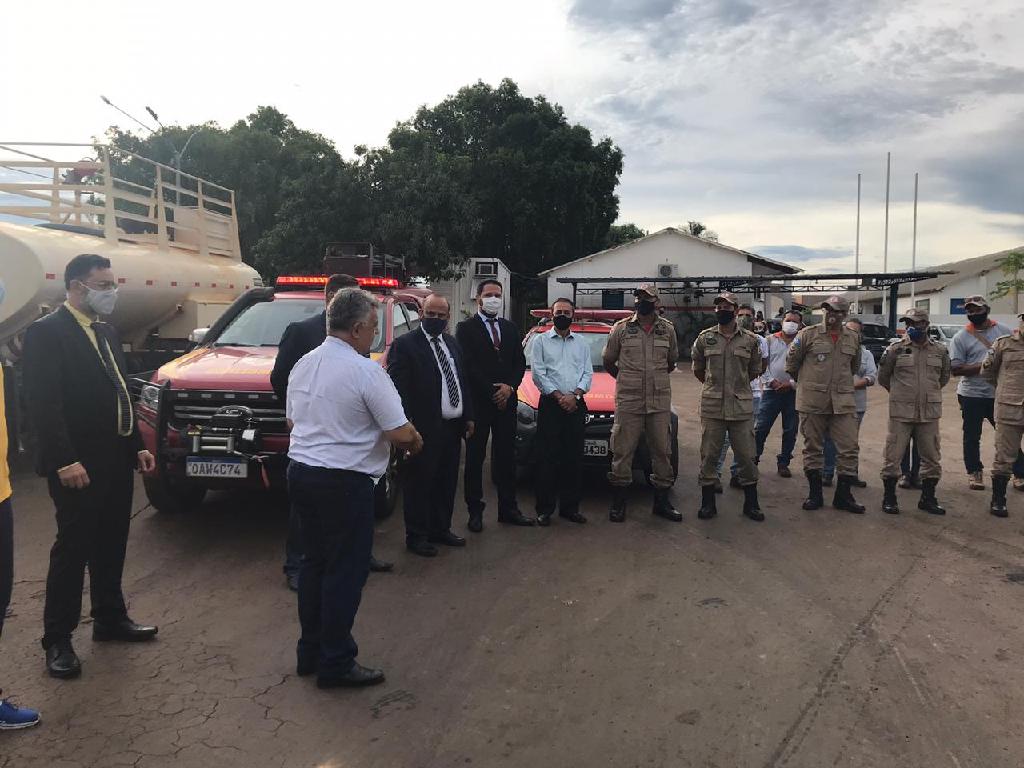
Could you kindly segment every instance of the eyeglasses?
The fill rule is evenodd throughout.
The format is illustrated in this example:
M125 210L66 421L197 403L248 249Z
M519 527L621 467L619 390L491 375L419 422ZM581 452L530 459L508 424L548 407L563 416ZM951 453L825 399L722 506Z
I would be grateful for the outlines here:
M113 289L117 287L117 283L115 281L110 280L106 281L92 282L81 281L77 281L86 287L94 290L103 291Z

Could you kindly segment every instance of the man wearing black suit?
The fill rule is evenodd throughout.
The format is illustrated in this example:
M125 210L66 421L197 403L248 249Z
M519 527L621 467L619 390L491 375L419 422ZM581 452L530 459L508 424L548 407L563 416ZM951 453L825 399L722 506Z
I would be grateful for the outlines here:
M498 519L501 523L526 526L534 525L535 521L520 512L516 502L515 447L517 400L516 392L525 373L526 363L520 331L513 323L500 317L503 301L501 284L493 280L484 280L477 287L478 314L457 324L456 337L465 355L469 384L475 407L475 433L468 441L464 481L465 498L469 515L469 529L474 532L482 532L485 503L483 499L482 473L488 438L492 437L491 459L492 479L497 488L499 504Z
M94 640L143 641L155 637L157 627L138 625L128 617L121 585L131 515L135 469L150 471L156 466L153 456L142 446L125 377L125 367L120 343L113 327L97 319L113 312L118 287L108 258L86 253L72 258L64 272L67 300L57 311L33 323L26 331L23 356L24 382L30 416L39 440L37 471L48 480L49 492L56 506L57 538L51 550L46 589L43 644L49 674L65 679L79 675L82 667L70 639L79 622L85 569L89 566Z
M280 341L274 367L270 375L272 387L281 405L286 404L288 378L296 363L305 355L322 344L326 338L326 308L336 293L344 288L359 286L358 279L346 274L334 274L329 277L325 285L325 310L307 319L289 324ZM285 550L285 562L283 568L289 589L298 591L298 578L302 554L301 522L295 510L292 506L289 513L289 524ZM386 572L392 570L394 564L376 559L371 553L370 570L376 572Z
M450 531L457 486L462 440L471 438L474 431L473 402L468 389L462 352L456 339L445 332L450 316L450 305L445 297L433 293L424 301L421 329L403 335L394 341L388 353L388 371L401 397L406 416L423 438L424 450L407 462L404 501L407 549L417 555L431 557L438 554L435 544L457 547L465 546L466 540Z

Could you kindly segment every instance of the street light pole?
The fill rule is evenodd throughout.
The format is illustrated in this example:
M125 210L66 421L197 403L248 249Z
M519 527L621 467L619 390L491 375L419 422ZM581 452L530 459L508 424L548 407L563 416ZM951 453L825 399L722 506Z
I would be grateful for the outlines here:
M883 272L888 273L888 246L889 224L890 191L891 161L891 152L887 152L886 180L885 211L884 247L883 248ZM887 314L887 294L883 292L883 314Z
M918 207L918 194L919 174L915 171L914 184L913 226L912 253L912 271L916 271L916 251L917 229ZM915 292L915 283L911 281L911 305L914 306Z

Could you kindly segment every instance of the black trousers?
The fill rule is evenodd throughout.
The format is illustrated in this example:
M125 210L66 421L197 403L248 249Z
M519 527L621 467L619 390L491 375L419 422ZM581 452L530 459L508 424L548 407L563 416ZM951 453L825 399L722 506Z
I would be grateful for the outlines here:
M374 521L374 482L368 475L345 470L314 467L292 461L287 472L289 496L301 520L304 549L299 578L298 606L301 632L296 651L300 662L318 660L318 676L327 679L345 674L352 668L359 649L351 633L369 570Z
M983 422L987 421L994 426L994 398L967 397L958 395L958 401L961 408L963 423L963 453L966 471L970 473L984 470L980 455L980 441L982 433ZM1024 477L1024 452L1018 451L1018 455L1013 467L1013 476L1018 477Z
M5 610L10 603L13 587L13 510L10 497L0 503L0 635L2 635Z
M78 490L63 487L55 473L48 477L49 492L56 508L57 536L51 549L45 601L43 647L48 648L56 641L70 638L80 621L85 568L89 568L92 617L98 623L119 621L127 615L121 584L130 524L134 484L134 469L122 453L101 463L89 462L86 467L90 480L89 487Z
M405 469L404 512L407 542L417 542L447 532L451 526L458 481L458 474L465 423L461 420L443 421L439 431L424 434L424 448L418 455L408 461Z
M582 459L586 418L586 405L580 400L576 412L568 413L550 396L544 396L539 403L537 431L535 439L538 450L536 509L538 515L552 515L557 504L560 515L567 516L579 511L582 480Z
M500 410L490 401L478 404L474 403L475 431L473 437L468 441L464 479L464 489L465 499L470 516L482 514L486 505L483 499L483 466L489 436L491 440L491 478L497 489L499 504L499 517L513 513L517 510L516 491L515 442L516 428L516 401L514 393L504 410Z

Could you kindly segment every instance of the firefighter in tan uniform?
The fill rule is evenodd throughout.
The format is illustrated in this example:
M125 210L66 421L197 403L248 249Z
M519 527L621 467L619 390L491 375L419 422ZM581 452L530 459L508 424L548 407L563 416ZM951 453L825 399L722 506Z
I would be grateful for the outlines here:
M888 347L879 364L878 381L889 393L889 422L881 475L884 487L883 511L890 514L899 514L896 492L897 483L901 475L901 461L912 437L920 455L922 490L918 508L931 514L944 515L946 510L937 502L935 490L941 475L941 461L939 420L942 414L942 390L951 378L951 362L946 346L928 338L929 317L925 309L911 308L900 319L907 323L907 333L903 338Z
M1007 517L1006 489L1024 432L1024 330L1024 322L1010 334L1002 336L994 341L982 366L981 376L995 387L995 407L994 412L996 431L995 457L992 473L992 493L990 513L998 517ZM1024 313L1020 317L1024 321Z
M803 328L791 344L787 356L786 371L797 383L796 409L800 414L800 429L804 439L803 464L809 487L809 495L802 505L805 510L819 509L824 504L822 493L823 446L826 433L831 436L837 451L837 478L833 507L861 514L866 509L853 498L851 488L858 471L858 427L854 394L853 378L859 371L861 360L860 340L857 333L845 327L849 306L848 299L833 294L820 305L825 312L824 323Z
M697 516L704 521L717 515L716 500L717 461L728 434L739 468L737 476L745 494L743 514L752 520L763 521L765 516L760 510L757 495L758 470L755 464L756 448L753 427L753 402L750 382L762 374L764 367L759 336L738 326L735 318L739 300L733 293L723 292L713 300L718 324L699 334L692 347L692 372L702 384L700 411L701 427L701 466L699 480L702 491L702 503Z
M678 342L673 324L658 315L659 293L654 285L644 285L635 291L635 314L613 325L603 354L603 367L616 379L615 418L611 438L613 459L609 480L615 491L609 517L612 522L624 522L627 490L632 481L632 462L639 440L644 436L651 458L654 498L653 513L677 523L683 518L669 501L669 491L675 480L671 464L671 389L669 376L678 358Z

